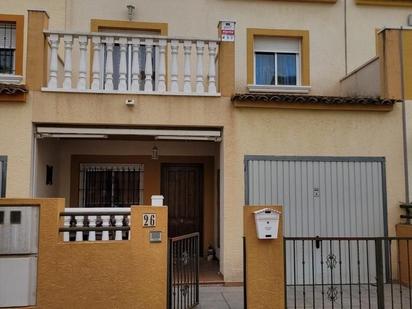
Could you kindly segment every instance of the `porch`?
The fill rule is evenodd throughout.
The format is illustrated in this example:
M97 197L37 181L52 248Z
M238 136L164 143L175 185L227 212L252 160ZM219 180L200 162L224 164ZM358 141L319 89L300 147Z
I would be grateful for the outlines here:
M102 240L128 240L127 223L131 205L150 205L152 195L164 195L164 204L169 208L168 223L168 235L173 237L196 232L200 233L200 281L210 283L223 283L219 262L220 254L220 205L219 201L220 183L220 129L189 130L191 136L182 134L188 130L168 128L109 128L113 132L105 131L107 135L93 133L70 133L54 132L52 127L38 126L35 144L35 183L33 189L36 197L62 197L66 199L66 209L65 226L80 228L97 227L124 228L124 231L90 234L86 232L66 234L69 241ZM119 134L118 129L129 134ZM157 135L142 135L149 132ZM131 135L136 131L141 135ZM105 215L108 210L112 216ZM168 130L168 135L161 135ZM202 131L205 136L198 136Z

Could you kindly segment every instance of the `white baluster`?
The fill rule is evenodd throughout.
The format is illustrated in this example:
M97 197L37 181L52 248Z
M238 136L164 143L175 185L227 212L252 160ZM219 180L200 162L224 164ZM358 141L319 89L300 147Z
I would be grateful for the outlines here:
M191 85L191 69L190 64L191 58L192 42L190 41L184 41L183 47L184 49L184 85L183 89L184 93L190 93L192 92Z
M196 44L197 59L196 74L196 92L199 93L203 93L204 91L204 82L203 69L204 49L204 41L197 41Z
M216 77L215 79L216 73L216 66L215 62L216 52L217 45L216 42L209 42L208 47L209 45L209 77L208 92L212 94L216 94Z
M66 89L71 89L72 87L72 54L73 40L73 36L71 35L64 35L64 50L65 48L64 55L64 75L63 88Z
M71 216L64 216L64 228L69 228L70 226ZM63 235L63 240L66 242L70 241L70 232L64 232Z
M145 44L146 42L146 53L145 72L145 82L144 91L148 92L153 91L152 74L153 74L152 61L153 39L146 39Z
M114 41L113 37L107 37L106 40L106 68L105 85L104 89L107 90L113 90L113 51Z
M89 223L89 227L91 228L95 228L96 226L96 216L88 216ZM95 241L96 239L96 231L89 231L89 236L88 240L91 241Z
M156 89L160 92L165 92L166 90L166 49L167 41L165 40L159 40L159 70L158 85L158 89Z
M102 233L102 240L104 241L109 240L109 231L107 229L110 225L110 216L104 215L106 216L101 216L102 222L102 227L105 228L106 228Z
M132 40L132 54L133 52L132 58L133 56L132 63L132 79L131 90L136 92L140 90L140 84L139 86L140 77L139 56L140 39L134 38Z
M115 216L116 224L115 222L116 227L122 227L123 225L123 217L122 215L120 216ZM115 236L115 240L122 240L122 231L120 230L116 230Z
M75 217L76 221L76 227L84 227L84 217L82 214L81 216L77 216ZM76 242L83 241L83 231L77 231L76 234Z
M119 75L119 83L118 90L121 91L126 91L127 89L127 80L126 76L127 72L127 62L126 58L127 54L127 39L125 38L119 38L118 42L120 46L120 54Z
M59 40L59 36L56 34L51 34L49 37L49 41L51 48L50 60L49 73L48 88L52 89L56 89L57 87L58 62L58 54Z
M127 218L126 222L128 223L126 225L130 228L130 221L131 217L132 216L128 215ZM130 231L127 232L128 236L129 241L131 237L131 229L128 230Z
M77 89L81 90L85 90L86 88L86 84L87 64L87 48L88 40L87 36L79 36L78 40L79 42L80 53L79 68L79 77L77 85Z
M92 76L92 82L91 89L94 90L99 90L100 88L100 59L101 41L100 37L95 36L92 38L93 46L93 55Z
M177 92L179 91L178 82L178 67L177 58L178 54L179 42L176 40L172 40L171 43L171 88L171 92Z

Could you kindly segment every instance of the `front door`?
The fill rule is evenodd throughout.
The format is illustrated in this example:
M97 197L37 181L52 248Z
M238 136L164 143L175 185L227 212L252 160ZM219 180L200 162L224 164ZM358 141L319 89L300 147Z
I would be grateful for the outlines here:
M203 166L200 164L162 164L161 173L161 190L165 203L168 207L168 229L169 237L174 237L202 231L202 226L203 190Z

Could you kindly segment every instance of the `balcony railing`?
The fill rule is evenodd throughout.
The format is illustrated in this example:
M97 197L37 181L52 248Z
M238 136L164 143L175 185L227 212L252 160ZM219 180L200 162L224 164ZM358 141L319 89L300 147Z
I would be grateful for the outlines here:
M106 33L80 33L45 31L45 35L49 43L50 49L49 54L48 85L42 90L47 91L106 93L122 93L184 95L218 96L216 75L219 44L219 40L204 40L185 38L175 38L156 36Z
M65 211L59 214L63 219L63 227L60 227L59 232L63 233L63 242L73 241L79 242L86 241L97 241L120 240L126 240L130 239L130 216L131 212L130 208L65 208Z

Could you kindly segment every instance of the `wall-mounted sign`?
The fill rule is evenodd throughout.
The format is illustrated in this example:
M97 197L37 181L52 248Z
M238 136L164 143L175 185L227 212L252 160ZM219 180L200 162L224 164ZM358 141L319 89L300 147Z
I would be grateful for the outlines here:
M233 42L235 39L235 22L233 21L222 21L220 24L220 37L222 41L226 41Z
M143 213L143 227L155 227L156 225L156 214L149 214L145 213L144 215Z

